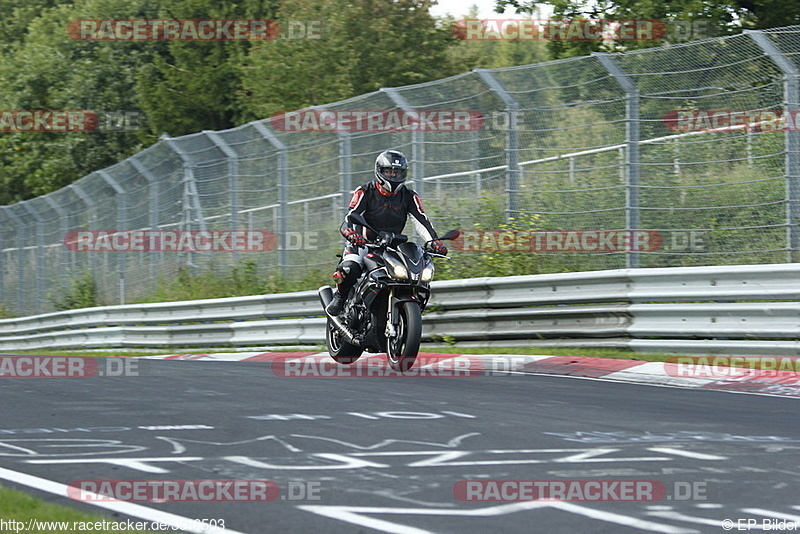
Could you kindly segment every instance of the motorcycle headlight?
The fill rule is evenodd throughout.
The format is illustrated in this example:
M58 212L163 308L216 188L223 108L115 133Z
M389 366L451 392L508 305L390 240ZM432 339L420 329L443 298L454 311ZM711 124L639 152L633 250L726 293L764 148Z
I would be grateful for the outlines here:
M433 279L434 275L434 268L432 264L430 264L423 269L421 275L421 280L425 282L429 282Z
M406 267L401 263L391 258L387 258L387 262L388 266L391 270L391 272L395 278L402 279L409 279L409 273Z
M408 271L405 266L396 263L393 267L393 273L396 278L401 279L408 279L409 275Z

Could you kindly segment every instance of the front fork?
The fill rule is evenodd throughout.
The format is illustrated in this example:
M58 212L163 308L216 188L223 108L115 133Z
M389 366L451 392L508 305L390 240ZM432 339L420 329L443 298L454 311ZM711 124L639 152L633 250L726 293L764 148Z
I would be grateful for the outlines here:
M413 292L411 296L396 297L395 293L395 286L389 286L386 329L385 334L388 340L397 337L397 329L400 319L400 308L402 303L411 300L417 302L423 308L423 304L421 301L416 287L413 288Z
M397 326L399 322L399 301L395 295L395 287L390 287L389 290L387 312L387 318L385 335L387 339L391 340L397 336Z

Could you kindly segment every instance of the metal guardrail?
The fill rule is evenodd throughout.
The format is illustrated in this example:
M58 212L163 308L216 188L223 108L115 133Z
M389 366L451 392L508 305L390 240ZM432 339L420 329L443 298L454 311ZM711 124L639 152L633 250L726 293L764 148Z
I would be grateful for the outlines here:
M442 281L433 283L433 298L424 317L423 335L427 341L452 341L482 345L566 345L590 347L628 347L634 350L689 353L800 354L800 264L776 264L649 269L634 269ZM291 293L178 302L99 307L0 320L0 351L85 347L167 347L277 345L312 345L324 343L325 322L315 290Z

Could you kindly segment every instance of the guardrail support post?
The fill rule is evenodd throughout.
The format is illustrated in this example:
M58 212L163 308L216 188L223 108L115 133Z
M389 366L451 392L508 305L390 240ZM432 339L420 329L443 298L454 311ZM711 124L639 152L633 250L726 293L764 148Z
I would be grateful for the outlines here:
M787 58L764 32L756 30L744 30L779 68L784 73L784 111L785 119L792 119L794 123L794 128L786 128L785 139L786 212L787 236L787 262L800 262L800 130L796 122L800 116L800 71L791 60Z
M626 229L630 232L640 229L640 115L639 91L636 85L612 58L612 54L602 53L591 53L609 73L616 80L626 93L626 149L625 158L626 180ZM629 250L626 254L626 268L635 268L640 266L640 254L636 251Z
M509 115L505 152L507 165L506 178L506 193L507 197L506 214L507 218L517 217L519 210L520 176L521 172L519 162L519 137L517 129L517 118L520 108L516 100L501 83L487 69L475 69L475 71L489 88L503 101L506 106L505 110Z

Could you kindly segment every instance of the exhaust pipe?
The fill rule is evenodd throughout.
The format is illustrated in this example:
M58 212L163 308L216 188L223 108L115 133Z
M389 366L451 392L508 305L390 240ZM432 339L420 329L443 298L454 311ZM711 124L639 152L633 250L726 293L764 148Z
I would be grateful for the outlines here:
M358 342L350 331L341 323L337 317L333 317L326 313L326 315L330 321L336 328L345 340L349 343L355 345L360 346L360 342ZM333 289L329 286L323 286L318 289L318 294L324 310L328 305L333 300Z
M324 285L326 286L321 286L318 290L318 294L324 310L333 299L333 291L330 286Z

